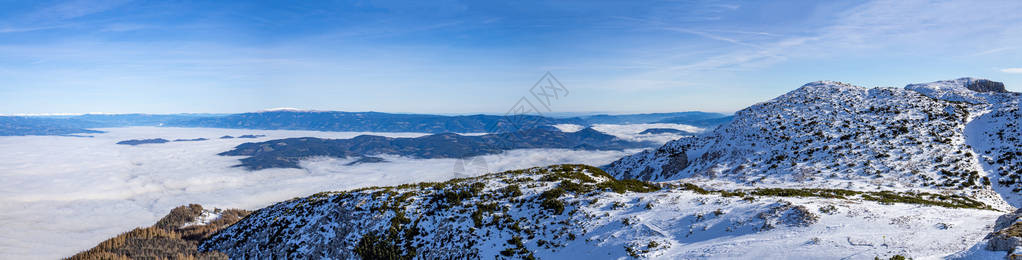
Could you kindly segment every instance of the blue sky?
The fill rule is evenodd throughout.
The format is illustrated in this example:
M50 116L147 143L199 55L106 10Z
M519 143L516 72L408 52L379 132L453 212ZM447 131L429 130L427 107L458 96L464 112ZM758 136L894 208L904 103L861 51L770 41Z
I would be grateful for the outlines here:
M693 110L731 112L784 93L813 80L837 80L864 86L895 86L968 76L1004 81L1012 91L1022 91L1022 1L747 1L569 1L542 2L384 1L283 1L279 2L229 1L0 1L0 114L111 112L115 113L242 112L282 106L324 110L436 113L505 113L548 70L570 90L570 95L554 102L551 109L557 112L660 112Z

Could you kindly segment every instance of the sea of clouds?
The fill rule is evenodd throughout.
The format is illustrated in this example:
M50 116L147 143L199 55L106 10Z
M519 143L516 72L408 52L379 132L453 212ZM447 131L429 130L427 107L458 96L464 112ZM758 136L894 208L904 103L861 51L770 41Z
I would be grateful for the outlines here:
M256 209L279 201L323 191L343 190L361 187L444 180L489 172L565 163L603 165L640 150L616 151L579 151L559 149L535 149L517 150L465 160L449 159L415 159L383 155L387 163L369 163L346 166L348 159L314 158L302 162L303 169L273 169L249 171L233 167L241 157L217 156L241 143L293 137L351 138L364 133L395 137L417 137L423 133L374 133L147 127L101 129L107 133L84 137L38 136L0 137L0 180L0 259L51 259L69 256L134 227L150 226L176 206L197 203L209 207ZM114 144L120 140L149 138L180 139L207 138L211 140L130 146ZM240 136L245 134L267 135L257 139L218 139L224 135ZM618 134L630 131L615 129Z

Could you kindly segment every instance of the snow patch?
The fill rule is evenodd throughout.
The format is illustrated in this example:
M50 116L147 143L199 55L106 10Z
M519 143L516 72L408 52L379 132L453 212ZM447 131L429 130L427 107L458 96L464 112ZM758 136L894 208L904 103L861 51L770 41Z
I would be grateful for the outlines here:
M190 222L184 224L179 228L183 228L191 226L200 226L207 225L220 218L222 211L221 209L215 209L211 210L207 209L203 209L199 216L194 220Z

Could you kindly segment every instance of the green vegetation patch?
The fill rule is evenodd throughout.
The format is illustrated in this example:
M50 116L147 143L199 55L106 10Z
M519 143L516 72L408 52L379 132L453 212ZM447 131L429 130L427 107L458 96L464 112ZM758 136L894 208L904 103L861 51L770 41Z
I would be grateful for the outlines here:
M581 165L559 165L544 169L547 171L544 176L540 178L540 180L549 182L563 180L572 180L584 183L594 183L597 181L585 173L580 169L582 169Z
M900 203L928 205L945 207L950 208L964 208L987 209L993 209L983 203L967 197L952 195L943 195L927 193L897 193L889 191L882 191L880 192L870 192L862 195L861 198L866 200L875 201L886 204Z
M638 192L643 193L656 191L660 189L659 187L648 182L641 181L637 180L616 180L612 179L601 183L600 182L597 186L602 189L609 189L614 192L619 193L624 193L629 191L634 192Z
M813 197L832 198L845 199L849 197L861 194L861 192L847 190L833 189L799 189L777 188L757 188L749 193L753 195L764 196L795 197Z
M386 236L381 236L374 234L365 234L360 240L353 251L364 259L414 259L414 253L408 253L391 238Z
M823 189L807 188L803 189L787 188L761 188L742 190L707 190L691 183L674 184L675 188L692 191L701 195L715 194L726 197L742 197L747 200L754 200L753 196L794 197L814 197L834 199L859 199L878 202L884 204L902 203L937 206L949 208L968 208L993 210L990 206L968 197L956 195L945 195L929 193L919 193L884 191L869 192L835 189Z

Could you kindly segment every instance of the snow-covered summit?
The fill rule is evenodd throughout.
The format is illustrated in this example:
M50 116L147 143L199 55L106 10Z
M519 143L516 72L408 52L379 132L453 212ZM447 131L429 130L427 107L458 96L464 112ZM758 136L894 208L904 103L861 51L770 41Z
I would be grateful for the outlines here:
M862 87L855 86L847 83L836 81L823 80L821 81L816 81L805 84L800 89L796 89L795 92L799 91L803 89L830 89L834 90L849 89L857 89Z
M1000 93L1007 93L1003 83L977 78L966 77L952 80L946 80L927 83L910 84L905 87L905 89L918 92L933 98L956 102L967 102L973 104L987 103L989 98Z
M278 108L273 108L265 109L257 111L257 113L260 112L317 112L317 110L302 109L298 108L286 107L280 107Z
M673 180L687 178L710 180L725 180L746 185L764 185L818 187L845 187L855 189L934 189L989 190L990 180L978 165L978 157L965 140L966 125L979 109L950 97L935 98L927 95L927 90L937 90L962 95L963 91L975 92L965 87L976 79L966 79L915 85L905 88L865 88L832 81L813 82L773 99L739 111L731 123L723 125L706 135L672 141L659 148L628 156L605 168L616 177L649 180Z

